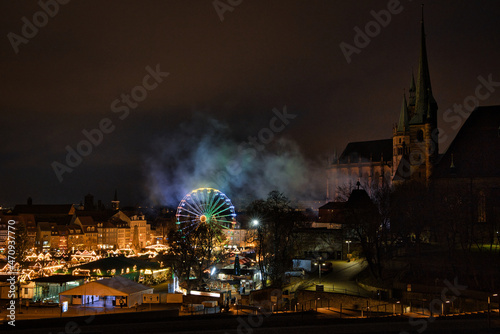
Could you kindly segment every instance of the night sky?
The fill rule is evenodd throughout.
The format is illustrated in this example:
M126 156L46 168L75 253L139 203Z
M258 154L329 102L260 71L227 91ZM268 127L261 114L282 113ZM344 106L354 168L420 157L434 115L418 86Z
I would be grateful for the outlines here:
M395 1L347 1L245 0L224 13L222 22L211 0L195 1L108 1L69 1L44 23L40 5L34 1L2 1L0 5L2 43L0 63L1 73L0 205L7 206L24 203L30 195L35 203L79 203L88 192L108 204L116 188L123 204L154 203L174 204L183 193L199 186L215 186L235 199L243 192L248 196L258 197L277 187L292 197L323 198L323 170L327 158L336 149L341 152L348 142L391 138L393 123L397 122L404 89L408 90L412 71L417 72L420 38L420 1L402 1L389 23L347 62L339 46L343 42L354 45L355 27L363 28L374 18L370 12L384 10ZM474 94L479 83L478 76L500 81L500 4L496 1L450 1L426 1L425 18L428 56L433 92L439 106L438 124L451 139L457 133L443 118L443 112ZM296 116L260 150L246 160L237 158L241 143L268 127L276 112L282 113L285 105L289 114ZM82 161L58 178L53 168L55 162L66 165L67 145L74 149L85 137L82 131L97 128L107 119L107 132ZM133 109L120 101L112 107L113 102L141 85L148 72L147 67L165 72L157 85L151 78L146 97ZM33 23L33 14L45 25L13 48L8 33L23 37L23 17ZM214 181L216 175L235 159L244 166L223 182ZM500 104L500 91L493 91L480 105Z

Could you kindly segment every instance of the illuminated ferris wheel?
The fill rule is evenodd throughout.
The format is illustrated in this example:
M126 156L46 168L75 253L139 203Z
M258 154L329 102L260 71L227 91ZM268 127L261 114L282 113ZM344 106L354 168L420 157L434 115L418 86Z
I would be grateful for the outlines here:
M179 204L176 214L178 231L186 235L195 230L202 224L206 224L211 228L231 229L236 223L235 217L236 217L235 211L230 199L223 193L216 189L210 188L199 188L186 195Z

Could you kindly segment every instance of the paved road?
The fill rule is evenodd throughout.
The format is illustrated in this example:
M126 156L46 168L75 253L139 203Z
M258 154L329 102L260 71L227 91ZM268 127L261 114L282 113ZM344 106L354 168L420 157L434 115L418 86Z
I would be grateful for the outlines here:
M317 272L313 272L314 277L310 279L311 286L306 290L315 290L315 284L319 284L321 282L324 286L325 291L329 291L342 292L350 294L359 295L367 297L371 297L372 293L363 289L364 288L359 287L355 280L356 275L366 268L366 263L362 261L354 261L350 262L344 261L327 261L332 263L332 271L328 273L323 273L320 280Z

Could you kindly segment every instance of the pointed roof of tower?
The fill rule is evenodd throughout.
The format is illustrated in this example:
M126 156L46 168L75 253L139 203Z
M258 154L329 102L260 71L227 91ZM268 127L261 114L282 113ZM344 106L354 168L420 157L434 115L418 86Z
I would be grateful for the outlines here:
M408 99L409 104L407 105L414 106L415 104L415 96L416 88L414 75L413 68L412 69L411 78L409 92L409 101Z
M416 90L415 80L413 70L412 68L412 72L410 86L409 91L411 92L415 92Z
M430 119L432 116L432 108L431 103L432 103L430 99L428 99L427 102L427 115L426 113L427 119Z
M432 93L426 48L426 44L423 11L423 4L422 7L421 32L421 45L420 50L418 74L416 90L415 116L411 119L410 123L415 124L424 123L427 117L429 105L437 105Z
M400 116L397 129L398 132L405 132L408 128L408 110L406 98L405 94L403 94L403 100L401 109Z

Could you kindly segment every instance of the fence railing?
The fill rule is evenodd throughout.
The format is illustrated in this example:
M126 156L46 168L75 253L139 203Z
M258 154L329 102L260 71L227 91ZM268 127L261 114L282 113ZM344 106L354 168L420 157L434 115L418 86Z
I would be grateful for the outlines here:
M325 287L324 285L323 290L325 292L330 292L343 294L356 296L372 298L376 298L377 294L373 292L364 291L360 291L358 287L357 291L347 289L331 287Z

